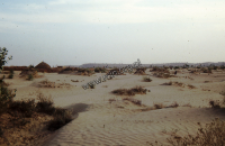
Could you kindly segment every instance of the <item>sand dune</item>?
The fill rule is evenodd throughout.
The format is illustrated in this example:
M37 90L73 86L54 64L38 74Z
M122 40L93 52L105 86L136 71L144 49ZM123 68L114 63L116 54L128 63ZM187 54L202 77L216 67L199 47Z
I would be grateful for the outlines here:
M42 78L38 78L33 81L29 81L19 78L17 71L14 80L5 79L10 84L10 88L17 88L17 95L15 100L19 100L25 98L35 98L38 92L43 92L44 94L52 96L56 106L64 107L73 110L75 119L71 122L54 133L50 138L45 141L45 146L100 145L133 145L135 146L148 145L148 143L158 141L164 144L168 144L166 139L173 135L186 136L188 133L195 134L198 127L197 122L204 124L215 118L225 119L222 109L213 109L209 108L209 101L214 100L223 101L223 96L218 93L225 89L225 83L223 81L225 74L220 72L209 75L207 74L201 74L197 75L186 72L180 73L175 77L164 79L155 77L149 72L144 76L149 76L153 82L142 82L143 76L141 75L126 74L125 76L117 76L111 80L99 84L93 89L83 90L82 85L104 75L104 73L98 73L90 76L85 76L50 73L45 73ZM136 86L141 86L152 91L145 94L137 94L131 98L142 101L142 106L136 105L128 101L123 101L123 97L109 93L115 89L126 88L131 88ZM57 84L69 84L70 88L62 86L61 88L48 88L36 86L36 84L46 79ZM184 86L170 85L172 86L162 86L162 84L169 81L183 83ZM163 109L153 109L154 105L159 103L163 105ZM175 102L179 105L177 108L165 108ZM192 84L195 88L191 89L187 86ZM81 82L73 82L70 80L78 80ZM108 101L113 98L113 101Z

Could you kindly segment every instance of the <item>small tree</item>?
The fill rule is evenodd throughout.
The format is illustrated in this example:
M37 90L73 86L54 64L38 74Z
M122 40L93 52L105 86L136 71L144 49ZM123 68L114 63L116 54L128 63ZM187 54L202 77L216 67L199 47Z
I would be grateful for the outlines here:
M8 104L13 98L14 96L15 98L15 94L13 94L13 91L8 89L7 86L4 81L5 77L4 75L1 79L0 77L0 116L6 109ZM7 62L6 57L8 54L8 50L5 48L1 48L0 46L0 72L2 71L3 67ZM13 57L8 57L9 60L13 59L11 58Z

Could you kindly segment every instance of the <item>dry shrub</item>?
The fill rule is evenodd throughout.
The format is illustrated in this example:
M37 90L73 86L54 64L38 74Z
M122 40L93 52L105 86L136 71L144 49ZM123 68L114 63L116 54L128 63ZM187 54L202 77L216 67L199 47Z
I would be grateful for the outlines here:
M97 73L105 73L106 72L106 68L104 67L98 67L93 70Z
M195 70L190 70L189 74L190 73L196 74L199 73Z
M221 107L219 103L215 101L211 100L210 102L209 100L209 104L212 108L216 109L220 109Z
M165 108L175 108L179 107L179 104L176 102L175 102L170 105Z
M156 77L161 78L167 78L174 77L168 73L163 73L159 72L161 73L156 73L152 74Z
M190 103L187 103L182 106L184 107L192 107Z
M141 86L137 86L133 88L132 88L129 90L128 91L134 92L136 94L146 94L147 89L145 89Z
M145 89L141 86L138 86L134 87L130 89L118 89L111 92L112 93L118 95L125 95L134 96L136 94L146 94L147 89Z
M72 82L80 82L77 80L73 80L71 79Z
M8 109L13 110L14 112L16 111L23 114L24 117L31 117L33 112L34 112L36 107L35 102L35 100L33 99L27 99L29 100L15 101L10 102Z
M155 103L154 106L155 109L161 109L165 106L161 103Z
M47 126L48 130L49 130L53 131L58 129L62 127L71 121L72 121L73 117L72 119L72 112L68 110L60 108L56 108L56 109L53 116L54 116L54 119L49 122Z
M151 71L152 72L165 73L170 73L167 67L153 67Z
M32 81L34 79L33 74L28 74L27 80Z
M38 84L38 87L53 88L61 88L65 87L69 89L70 87L71 89L72 85L68 83L60 83L50 82L49 80L45 79L45 80L38 82L37 86Z
M186 86L182 83L178 82L174 82L174 84L181 87Z
M151 78L147 77L143 77L143 81L146 82L151 82L153 80Z
M115 89L117 90L113 90L111 93L118 95L129 95L127 94L131 95L135 95L132 93L132 94L127 92L129 91L126 89Z
M77 74L78 75L86 75L90 76L91 75L93 71L90 69L81 68L73 67L68 67L63 69L59 72L57 73L69 73L67 72L72 73L73 72Z
M142 104L143 103L139 100L138 100L131 98L124 98L123 100L129 101L136 105L141 106Z
M92 89L95 89L95 84L91 84L88 86Z
M208 124L203 128L199 122L198 124L200 128L199 128L196 136L189 135L183 138L178 136L172 136L172 138L168 139L168 141L171 145L176 146L224 146L225 144L225 122L220 120L216 118L215 120Z
M39 87L44 87L55 88L56 87L55 82L50 82L50 81L46 79L42 81L41 81L38 83Z
M57 73L62 71L64 69L61 67L54 67L51 69L51 73Z
M109 99L109 101L108 99L109 103L116 101L115 99Z
M141 68L137 68L135 73L133 74L142 75L146 75L145 70L147 69L143 67L139 67Z
M168 86L172 85L172 82L171 81L167 83L163 83L162 85L170 85Z
M191 89L195 89L196 87L194 85L188 84L188 87Z
M200 70L204 73L212 73L212 69L210 67L208 68L201 68Z
M55 109L53 101L50 95L49 97L44 96L44 94L42 93L38 93L37 98L37 100L39 100L36 106L36 111L38 112L45 113L49 115L52 115L55 111Z

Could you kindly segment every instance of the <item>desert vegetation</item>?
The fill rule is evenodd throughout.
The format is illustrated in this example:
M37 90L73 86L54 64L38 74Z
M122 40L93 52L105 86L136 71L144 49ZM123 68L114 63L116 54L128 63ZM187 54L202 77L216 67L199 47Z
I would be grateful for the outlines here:
M155 77L162 78L169 78L174 76L169 74L170 73L157 72L153 74Z
M164 73L168 73L169 74L170 73L167 67L156 67L156 66L152 68L153 69L149 71L151 72Z
M134 96L136 94L146 94L147 89L145 89L141 86L137 86L135 87L134 87L130 89L117 89L112 91L111 93L115 94L116 95L122 95L120 96L125 95Z
M137 68L134 74L139 75L145 75L146 73L145 72L147 68L143 67L138 67L140 68Z
M149 77L143 77L143 81L146 82L151 82L153 80Z
M97 67L93 70L97 73L105 73L106 72L106 68L101 67Z

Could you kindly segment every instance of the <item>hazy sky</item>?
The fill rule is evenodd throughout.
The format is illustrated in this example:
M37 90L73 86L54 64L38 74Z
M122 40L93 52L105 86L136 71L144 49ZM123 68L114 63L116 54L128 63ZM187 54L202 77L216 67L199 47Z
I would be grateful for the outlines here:
M13 60L8 63L8 65L35 65L44 60L51 65L79 65L85 63L133 63L139 58L142 63L190 62L200 62L211 61L216 62L225 60L225 0L48 0L35 0L31 1L19 0L14 0L6 1L0 0L0 47L5 47L9 50L9 54L13 56Z

